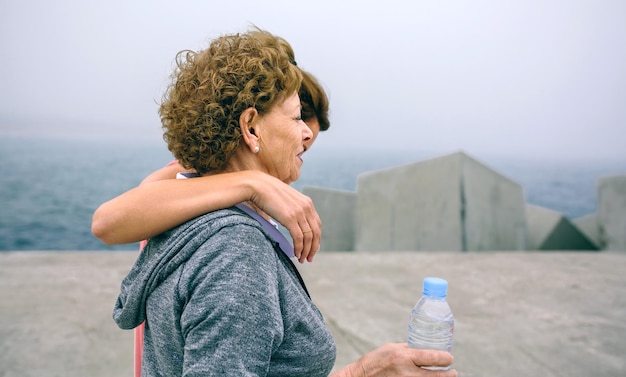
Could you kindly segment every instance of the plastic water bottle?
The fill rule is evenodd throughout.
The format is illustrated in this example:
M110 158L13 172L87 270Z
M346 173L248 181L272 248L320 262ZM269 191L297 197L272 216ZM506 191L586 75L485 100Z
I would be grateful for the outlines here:
M447 295L448 282L444 279L433 277L426 277L423 283L423 294L412 310L408 326L408 344L410 348L440 350L451 352L454 330L454 318L450 307L446 299ZM424 367L425 369L436 370L446 370L450 367Z

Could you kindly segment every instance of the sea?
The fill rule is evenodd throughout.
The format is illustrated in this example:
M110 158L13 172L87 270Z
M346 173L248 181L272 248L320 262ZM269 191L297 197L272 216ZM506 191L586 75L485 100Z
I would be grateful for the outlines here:
M7 136L0 138L0 252L42 250L58 251L107 250L137 250L138 244L107 246L93 236L90 230L92 214L100 204L139 184L147 174L161 167L173 159L164 143L148 143L114 140L71 140L47 138ZM594 213L596 209L596 185L599 177L626 173L626 161L576 162L487 157L482 158L467 154L522 186L528 203L539 205L562 213L571 219ZM292 185L299 190L306 185L352 191L356 191L357 176L362 173L416 162L447 154L412 150L358 150L347 148L315 148L306 153L301 178Z

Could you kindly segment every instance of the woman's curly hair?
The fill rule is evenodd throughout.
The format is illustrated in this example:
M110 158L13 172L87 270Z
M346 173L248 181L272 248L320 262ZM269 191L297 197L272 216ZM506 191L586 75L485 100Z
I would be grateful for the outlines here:
M245 109L253 107L261 114L269 112L272 107L299 89L302 79L302 74L295 64L293 50L287 41L268 32L256 28L246 33L225 35L213 40L207 49L196 52L187 50L179 52L176 59L177 68L172 76L172 82L165 93L159 112L166 141L169 149L185 168L196 170L200 174L223 171L242 140L239 119Z

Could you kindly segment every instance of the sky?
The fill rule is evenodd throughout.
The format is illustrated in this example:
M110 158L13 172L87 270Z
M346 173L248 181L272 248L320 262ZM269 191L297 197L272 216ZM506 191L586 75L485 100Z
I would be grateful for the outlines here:
M182 49L205 49L210 39L225 33L244 32L253 24L288 39L295 51L298 64L318 78L329 95L331 128L317 140L320 146L339 149L394 150L408 149L442 153L463 150L472 155L541 159L626 161L626 0L490 0L282 1L170 1L68 0L62 1L0 0L0 135L27 133L60 137L121 138L162 142L157 109L172 70L175 54Z

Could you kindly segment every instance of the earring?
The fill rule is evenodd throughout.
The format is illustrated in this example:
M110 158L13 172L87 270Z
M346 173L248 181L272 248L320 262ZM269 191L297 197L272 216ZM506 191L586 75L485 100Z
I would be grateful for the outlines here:
M260 148L257 144L253 149L253 152L256 153L254 154L259 153L260 149Z

